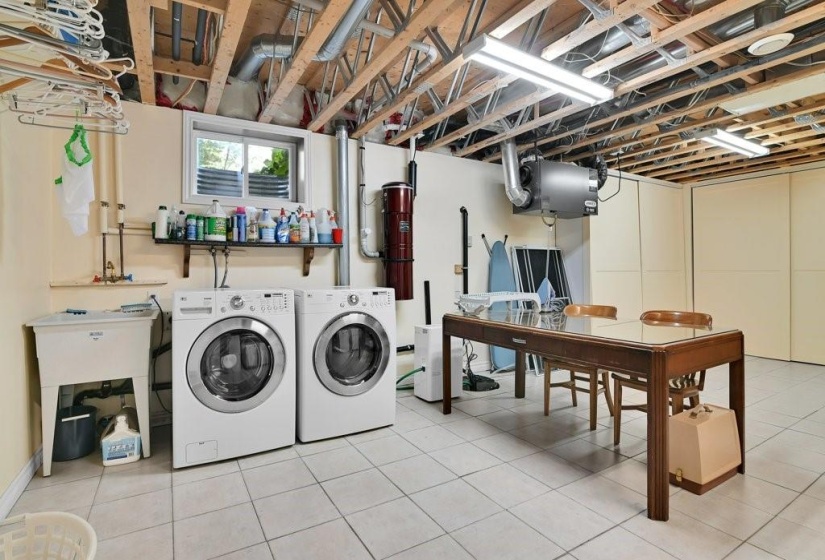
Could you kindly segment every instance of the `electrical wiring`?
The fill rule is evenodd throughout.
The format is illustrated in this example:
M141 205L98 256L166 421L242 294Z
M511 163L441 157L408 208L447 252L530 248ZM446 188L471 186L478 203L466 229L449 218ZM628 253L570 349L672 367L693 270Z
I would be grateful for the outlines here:
M620 162L620 159L617 159L617 167L619 175L618 182L618 187L616 192L604 199L597 196L599 202L603 203L608 201L620 193L622 184L622 174Z
M160 338L153 353L152 366L152 376L150 381L150 385L160 405L164 411L171 414L171 410L167 408L160 397L159 392L155 389L156 373L157 352L162 345L165 334L165 320L163 310L156 296L152 295L151 298L157 306L160 312L161 328Z

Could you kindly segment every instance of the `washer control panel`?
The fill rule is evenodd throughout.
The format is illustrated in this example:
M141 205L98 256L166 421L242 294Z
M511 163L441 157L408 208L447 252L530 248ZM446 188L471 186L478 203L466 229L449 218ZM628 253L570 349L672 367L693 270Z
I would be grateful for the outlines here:
M223 314L243 312L259 315L290 314L294 313L293 295L291 291L281 291L255 290L257 291L217 293L219 315Z

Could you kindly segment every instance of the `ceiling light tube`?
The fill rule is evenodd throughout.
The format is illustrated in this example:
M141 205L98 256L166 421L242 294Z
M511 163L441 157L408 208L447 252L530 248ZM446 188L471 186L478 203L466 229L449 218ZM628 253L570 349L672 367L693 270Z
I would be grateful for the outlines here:
M770 149L758 143L750 141L720 129L715 128L701 131L695 134L695 138L729 150L737 152L750 157L764 156L770 153Z
M487 35L481 35L466 45L462 52L464 58L483 64L591 104L595 104L611 99L615 93L611 89L551 63L537 56L530 54Z

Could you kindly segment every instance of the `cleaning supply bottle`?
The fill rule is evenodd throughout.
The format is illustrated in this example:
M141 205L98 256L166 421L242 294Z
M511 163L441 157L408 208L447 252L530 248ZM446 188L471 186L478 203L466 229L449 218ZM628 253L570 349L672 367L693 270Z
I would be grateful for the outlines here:
M328 217L328 212L324 207L318 210L318 221L317 226L318 242L322 244L328 244L332 243L331 228Z
M141 436L137 429L136 416L136 411L125 406L115 417L104 431L101 437L101 443L102 461L104 466L111 466L129 463L139 460L141 453Z
M247 231L246 238L247 242L255 242L259 241L258 220L258 210L253 206L247 206L245 209L246 223Z
M331 210L329 212L330 218L329 223L330 221L330 227L331 229L335 229L339 228L339 227L335 219L335 212Z
M296 212L291 212L289 220L289 243L297 244L301 242L300 224Z
M310 243L318 243L318 238L317 225L315 215L315 213L311 211L309 217Z
M282 208L281 211L278 224L277 223L276 236L277 242L283 244L289 243L289 225L287 216L284 208Z
M154 235L155 239L168 239L168 231L169 211L165 205L160 205L157 210Z
M240 206L236 208L235 218L236 216L237 230L237 234L234 241L243 242L247 242L247 222L246 217L245 208Z
M186 215L184 211L180 210L177 217L176 226L176 233L175 238L181 240L185 238L186 224Z
M258 231L261 243L275 243L275 231L276 225L268 209L263 209L259 220L258 221Z
M168 239L176 239L176 222L178 213L176 205L172 205L168 218L167 223Z
M213 203L205 214L206 220L206 229L204 237L206 241L226 241L226 214L217 200L213 200Z
M300 243L310 243L310 228L309 221L305 212L302 212L299 224L300 228Z

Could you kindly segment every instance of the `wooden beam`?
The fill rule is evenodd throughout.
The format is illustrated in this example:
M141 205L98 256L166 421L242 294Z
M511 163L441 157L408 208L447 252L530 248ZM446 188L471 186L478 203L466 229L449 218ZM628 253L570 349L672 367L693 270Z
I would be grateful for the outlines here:
M436 22L438 18L446 19L463 0L428 0L417 8L403 29L381 49L365 66L360 69L352 81L328 103L319 112L306 129L315 130L321 127L334 118L336 114L374 78L382 71L403 51L408 48L410 41L415 40L427 27Z
M675 24L660 30L652 30L649 43L639 46L631 45L599 60L584 69L582 75L589 78L599 75L646 54L651 52L657 48L663 47L674 41L681 40L692 33L762 2L764 0L725 0L725 1Z
M793 154L779 159L773 162L769 162L759 165L748 165L745 169L726 171L728 170L710 170L702 174L688 174L685 178L691 180L682 182L688 184L697 182L712 178L722 178L733 177L760 171L764 171L779 168L797 166L809 163L825 160L825 148L819 150L798 154Z
M627 0L616 8L609 10L606 16L590 22L543 49L540 57L551 61L588 41L640 12L657 4L659 0Z
M319 49L338 23L339 19L352 6L352 0L331 0L320 15L316 16L315 22L293 55L292 60L283 76L269 97L263 110L259 116L258 121L266 123L271 122L275 112L286 99L303 75Z
M169 58L161 57L157 55L153 57L153 63L155 72L162 74L183 77L192 80L197 80L207 82L209 81L212 73L211 67L204 65L196 65L191 62L183 60L175 61Z
M412 102L423 93L435 85L446 79L463 65L466 61L460 52L449 59L443 61L420 76L403 92L385 106L376 112L352 133L352 138L359 138L383 122L402 107ZM557 0L522 0L517 5L513 7L491 24L485 27L481 32L487 33L496 38L503 38L543 10L555 4Z
M222 16L227 10L227 4L228 0L174 0L180 3L198 9L203 9L217 14ZM173 0L151 0L153 6L168 11L170 10L170 5Z
M223 24L212 69L208 90L203 112L207 114L216 114L232 62L252 0L227 0L227 11L223 20Z
M726 158L718 163L713 168L702 171L698 171L688 166L687 171L683 169L671 171L670 176L665 180L674 181L689 179L693 182L703 179L699 177L718 177L739 175L768 167L775 167L778 162L783 162L801 158L806 158L812 155L825 154L825 147L818 146L809 151L801 152L790 151L754 159L749 159L739 154L735 157Z
M135 64L138 76L141 103L154 105L156 101L155 94L155 79L153 66L152 39L150 27L150 4L145 0L132 0L126 2L135 60Z

